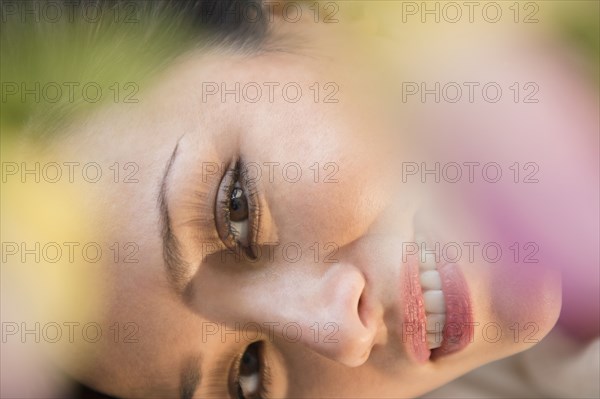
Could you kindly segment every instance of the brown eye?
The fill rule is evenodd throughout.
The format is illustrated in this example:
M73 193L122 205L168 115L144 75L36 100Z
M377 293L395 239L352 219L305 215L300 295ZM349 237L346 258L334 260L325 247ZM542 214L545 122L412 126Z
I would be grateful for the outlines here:
M247 347L240 360L238 372L238 398L258 398L262 397L261 392L264 388L262 379L263 375L261 355L261 342L255 342Z
M215 212L215 227L223 243L230 249L236 251L244 251L251 260L257 256L254 252L256 238L259 231L259 221L256 189L253 182L246 178L242 162L238 160L232 164L223 177L217 194Z
M234 187L231 193L229 206L230 212L230 220L233 222L241 222L245 220L249 217L249 212L247 199L245 194L242 188L238 187Z
M239 372L240 376L251 376L260 372L260 362L259 355L260 343L253 343L247 347L241 359L240 364Z

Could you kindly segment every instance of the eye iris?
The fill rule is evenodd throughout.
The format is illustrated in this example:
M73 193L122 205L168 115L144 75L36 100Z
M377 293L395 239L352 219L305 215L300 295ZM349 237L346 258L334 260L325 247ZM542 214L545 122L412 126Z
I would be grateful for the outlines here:
M262 370L262 358L261 354L262 342L255 342L247 346L240 360L238 368L238 398L257 398L262 397L261 392L265 391L262 382L263 371Z
M258 361L254 355L247 352L243 355L242 362L242 367L247 371L253 372L257 369L258 363Z
M231 192L230 201L230 220L234 222L238 222L243 221L248 218L248 205L247 200L242 189L236 186Z
M259 372L259 359L258 348L254 344L249 346L243 355L240 364L240 375L244 376L248 376Z

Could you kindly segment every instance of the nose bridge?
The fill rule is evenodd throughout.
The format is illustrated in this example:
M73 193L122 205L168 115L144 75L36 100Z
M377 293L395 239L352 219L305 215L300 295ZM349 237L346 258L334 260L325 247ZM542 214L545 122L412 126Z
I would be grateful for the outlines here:
M373 314L369 311L367 302L363 296L367 282L360 270L350 263L344 262L330 265L321 273L294 282L292 287L287 288L285 296L269 306L270 317L279 324L275 329L277 335L285 341L303 344L323 356L352 367L359 366L367 360L374 342L378 323L372 318Z

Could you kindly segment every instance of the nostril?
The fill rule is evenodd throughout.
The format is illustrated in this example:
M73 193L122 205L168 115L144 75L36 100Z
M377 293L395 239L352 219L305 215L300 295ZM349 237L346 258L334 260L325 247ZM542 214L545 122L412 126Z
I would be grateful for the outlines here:
M376 299L371 297L372 289L369 285L369 281L366 275L362 271L351 265L341 265L339 266L330 268L327 272L331 273L324 286L330 288L325 291L330 303L335 304L334 307L342 311L336 317L343 317L342 324L352 325L361 330L360 335L369 332L376 327L377 323L375 319L377 305L372 301Z
M360 294L362 295L359 298L357 308L357 312L361 321L363 325L367 325L366 324L363 313L363 308L364 294Z
M365 279L365 281L361 293L357 302L357 312L360 322L366 333L365 337L371 344L368 349L368 353L375 343L380 340L385 339L386 329L383 320L383 310L380 305L371 294L372 292Z
M365 329L370 330L376 327L376 322L374 319L376 311L370 295L372 291L366 276L362 273L360 273L360 286L355 288L357 291L355 295L358 295L358 299L356 303L356 311L361 324Z
M327 271L327 276L321 279L320 292L324 303L329 303L330 306L324 308L320 314L324 319L338 323L338 332L335 338L335 345L326 345L319 341L308 340L306 344L323 355L338 362L351 367L357 367L365 363L370 355L375 339L379 330L377 298L373 296L373 288L369 286L366 276L359 269L347 264L330 267ZM306 328L310 328L308 323Z
M361 323L367 329L371 323L369 318L371 317L366 294L366 286L362 292L359 298L357 305L357 313Z

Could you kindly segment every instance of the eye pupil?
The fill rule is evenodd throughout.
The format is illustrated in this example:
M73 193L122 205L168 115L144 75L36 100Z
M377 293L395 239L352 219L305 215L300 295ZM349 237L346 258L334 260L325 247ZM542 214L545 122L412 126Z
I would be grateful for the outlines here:
M262 352L263 342L255 342L247 346L239 362L238 369L238 398L257 398L262 397L265 389L263 379L266 373L263 369L264 359Z
M231 192L230 201L230 220L236 222L243 221L248 218L248 205L247 200L242 189L236 186Z
M246 352L243 357L243 359L242 359L245 366L249 366L252 362L253 360L251 355L247 352Z
M240 364L240 375L251 375L259 372L260 365L259 358L258 349L256 344L252 344L247 348L242 357Z

